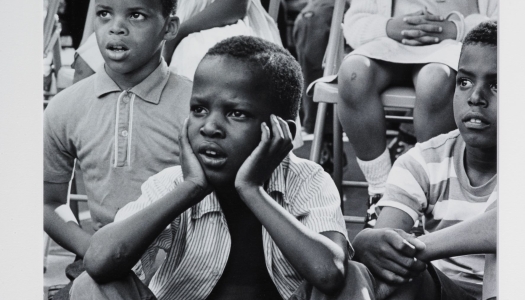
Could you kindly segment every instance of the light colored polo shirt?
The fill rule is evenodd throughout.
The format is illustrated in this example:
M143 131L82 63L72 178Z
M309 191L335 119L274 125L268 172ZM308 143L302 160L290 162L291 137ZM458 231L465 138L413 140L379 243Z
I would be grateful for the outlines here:
M389 174L384 195L377 205L394 207L404 211L412 217L415 222L421 214L425 216L425 232L434 232L454 225L482 214L497 207L498 194L497 175L481 186L472 186L466 173L464 165L465 144L458 129L418 144L395 162ZM452 257L431 262L453 280L468 282L480 285L483 283L485 254L481 254Z
M126 91L122 91L103 69L56 95L50 103L44 113L44 182L63 183L71 181L75 158L81 167L92 218L95 224L100 221L99 212L112 208L119 209L129 202L136 200L141 194L140 187L148 178L167 167L179 164L179 153L178 138L184 120L188 115L192 84L188 79L169 72L167 64L163 61L144 81Z
M200 202L187 210L174 220L157 238L148 249L134 269L141 280L149 279L143 274L150 274L158 249L163 249L168 252L166 258L149 283L149 287L159 300L178 299L206 299L222 275L228 259L231 242L226 220L215 194L211 193ZM347 238L346 228L341 210L339 193L331 177L318 165L290 154L283 161L272 174L266 191L276 202L308 228L319 233L329 231L339 232ZM285 257L264 227L262 227L263 247L267 271L283 299L288 299L298 287L302 279ZM119 211L115 218L115 222L125 219L138 212L162 197L183 181L182 171L180 165L166 169L149 179L142 185L142 194L138 200L130 203ZM349 254L353 256L353 250L348 242Z

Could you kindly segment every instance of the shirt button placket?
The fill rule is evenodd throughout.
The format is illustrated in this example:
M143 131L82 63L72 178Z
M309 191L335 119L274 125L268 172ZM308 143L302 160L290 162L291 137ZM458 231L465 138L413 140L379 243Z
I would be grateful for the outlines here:
M122 167L126 165L127 158L128 152L128 140L130 117L130 106L129 104L132 93L128 92L125 92L121 99L121 102L119 106L119 121L118 128L119 132L118 143L118 157L117 166Z

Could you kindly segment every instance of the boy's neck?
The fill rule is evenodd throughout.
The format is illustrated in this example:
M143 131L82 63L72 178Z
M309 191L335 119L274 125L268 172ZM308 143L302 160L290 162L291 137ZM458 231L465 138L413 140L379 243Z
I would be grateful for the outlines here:
M239 194L235 188L233 184L230 186L231 185L225 186L227 187L223 186L220 188L215 190L215 193L219 202L221 205L236 206L241 203L242 203L242 200Z
M497 147L490 149L482 149L466 146L465 152L464 163L465 171L467 175L472 186L480 186L487 182L497 174Z
M160 64L162 62L160 52L150 62L146 64L142 67L138 69L128 73L120 73L116 72L109 68L107 64L104 65L105 70L109 77L123 90L128 90L132 88L140 83L150 75Z

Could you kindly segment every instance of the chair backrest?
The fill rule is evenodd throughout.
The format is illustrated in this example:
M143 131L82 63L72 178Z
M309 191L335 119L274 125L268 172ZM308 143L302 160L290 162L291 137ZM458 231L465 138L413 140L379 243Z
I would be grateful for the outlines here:
M324 72L323 76L328 76L337 74L339 68L341 64L342 60L344 56L344 41L342 29L342 25L344 13L345 5L347 0L335 0L333 13L332 18L328 43L323 64L324 68Z
M50 48L51 40L53 36L56 21L55 16L57 14L60 1L61 0L48 0L48 5L44 22L43 31L44 29L43 36L43 43L44 41L43 48L44 50Z
M277 23L278 16L281 2L281 0L270 0L268 11L268 13L274 20Z

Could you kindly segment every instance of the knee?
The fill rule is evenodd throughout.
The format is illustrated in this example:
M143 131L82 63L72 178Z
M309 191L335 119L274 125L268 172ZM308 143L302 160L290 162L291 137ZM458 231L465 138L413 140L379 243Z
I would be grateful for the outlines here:
M424 109L430 111L438 111L444 109L452 104L455 85L455 78L456 72L445 65L441 64L427 64L419 71L416 82L416 95L419 106Z
M338 77L338 89L340 97L340 101L342 100L344 104L357 105L361 102L367 100L367 96L371 93L374 86L374 69L371 61L369 58L362 56L355 55L346 58L343 62L339 70Z

